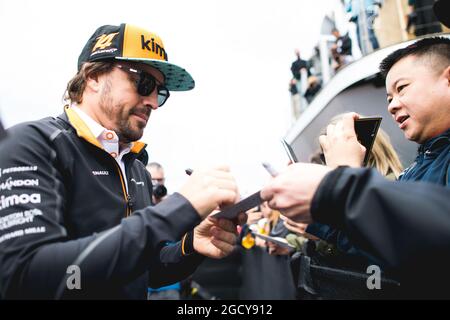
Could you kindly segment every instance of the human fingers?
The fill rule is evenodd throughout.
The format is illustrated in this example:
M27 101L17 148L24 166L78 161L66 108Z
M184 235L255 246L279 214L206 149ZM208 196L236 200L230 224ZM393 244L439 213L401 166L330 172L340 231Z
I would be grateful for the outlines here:
M356 138L355 125L354 127L355 120L359 118L359 115L353 112L349 113L346 113L342 118L340 122L340 127L345 137L351 137L355 136Z
M302 235L304 234L307 227L307 224L301 223L295 223L295 222L291 220L287 220L282 224L289 230Z
M215 202L221 208L223 208L229 205L235 204L238 201L239 197L238 193L236 191L227 189L218 189L214 192L215 193L211 195L213 200L215 200Z
M237 233L236 224L232 221L227 219L219 218L216 225L217 226L227 232Z
M327 136L325 135L320 135L319 138L319 143L322 149L322 150L327 151L329 148L329 141Z
M219 256L220 257L224 257L230 254L231 254L234 249L235 246L234 245L216 238L214 236L211 240L211 243L220 251Z
M275 194L275 189L273 183L269 183L261 189L260 193L261 199L265 201L269 201L272 199Z
M329 124L326 129L326 135L329 137L333 136L335 127L335 124Z
M214 238L223 242L233 245L236 243L237 235L236 230L230 231L220 228L214 225L211 229L211 233Z
M287 217L294 222L300 223L304 224L304 223L308 224L312 222L312 219L310 213L310 203L305 202L305 203L298 204L294 206L285 208L279 209L282 214ZM297 228L297 225L294 226L291 224L292 227Z

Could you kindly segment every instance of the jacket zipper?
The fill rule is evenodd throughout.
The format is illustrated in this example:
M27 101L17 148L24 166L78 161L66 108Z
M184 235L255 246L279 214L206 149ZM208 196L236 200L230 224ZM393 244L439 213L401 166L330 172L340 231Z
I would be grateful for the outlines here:
M128 194L125 186L123 174L121 169L115 160L114 161L115 165L118 170L122 188L123 193L126 204L126 212L125 217L128 217L131 213L131 196Z

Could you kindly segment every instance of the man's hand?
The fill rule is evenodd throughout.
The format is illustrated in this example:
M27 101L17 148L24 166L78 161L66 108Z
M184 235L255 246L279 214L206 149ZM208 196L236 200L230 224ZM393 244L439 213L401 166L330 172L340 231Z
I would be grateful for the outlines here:
M195 251L205 256L218 259L228 256L233 250L238 236L237 232L236 223L226 219L217 219L209 216L194 229L194 235L193 246ZM245 223L246 215L242 212L238 218L239 223Z
M268 253L271 255L289 255L290 253L290 252L289 248L286 248L278 245L272 242L268 241L266 241L268 248Z
M271 182L261 190L261 198L268 201L269 206L273 209L279 210L282 214L296 222L311 223L310 206L313 197L322 179L331 169L325 166L313 164L296 163L287 167L286 170L271 180Z
M305 231L309 224L296 222L282 215L280 215L280 219L283 220L283 225L290 231L298 235L302 235L302 237L305 233Z
M195 170L184 185L179 192L182 195L189 201L196 210L202 219L212 212L215 208L233 204L239 200L239 194L235 180L229 171L229 167L223 166L203 171L204 170Z
M267 245L266 241L258 237L256 237L255 240L255 245L262 248L266 248L267 246Z
M294 221L282 215L280 215L280 217L283 221L284 226L290 231L296 234L312 240L318 240L320 239L306 232L306 230L308 226L308 224L297 222Z
M359 118L359 115L355 113L348 113L343 116L342 120L341 120L335 124L328 125L326 135L321 135L318 139L323 150L327 166L335 168L341 165L347 165L353 167L361 167L365 156L366 148L358 142L354 127L354 121Z
M263 214L262 211L258 210L258 208L253 208L247 211L248 218L247 219L247 224L249 224L249 225L257 223L259 220L263 218Z

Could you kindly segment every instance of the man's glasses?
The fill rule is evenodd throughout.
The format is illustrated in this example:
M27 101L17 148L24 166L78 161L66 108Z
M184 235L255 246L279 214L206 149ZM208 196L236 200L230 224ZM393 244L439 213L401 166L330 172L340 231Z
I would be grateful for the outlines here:
M129 74L133 75L132 78L137 90L138 94L142 96L149 96L156 88L158 95L158 107L160 107L166 102L170 95L169 90L165 86L161 84L151 75L143 71L139 70L129 67L118 64L115 65Z

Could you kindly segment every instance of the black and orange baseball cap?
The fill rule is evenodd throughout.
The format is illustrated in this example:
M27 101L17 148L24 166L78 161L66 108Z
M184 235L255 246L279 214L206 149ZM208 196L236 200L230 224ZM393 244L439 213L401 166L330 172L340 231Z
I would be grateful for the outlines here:
M172 91L186 91L195 88L195 83L191 75L183 68L168 62L168 57L161 38L156 34L141 28L128 24L122 24L118 26L106 25L99 27L90 38L83 49L78 60L78 70L80 70L83 63L88 62L100 61L114 59L132 61L147 64L161 71L165 77L165 86Z

